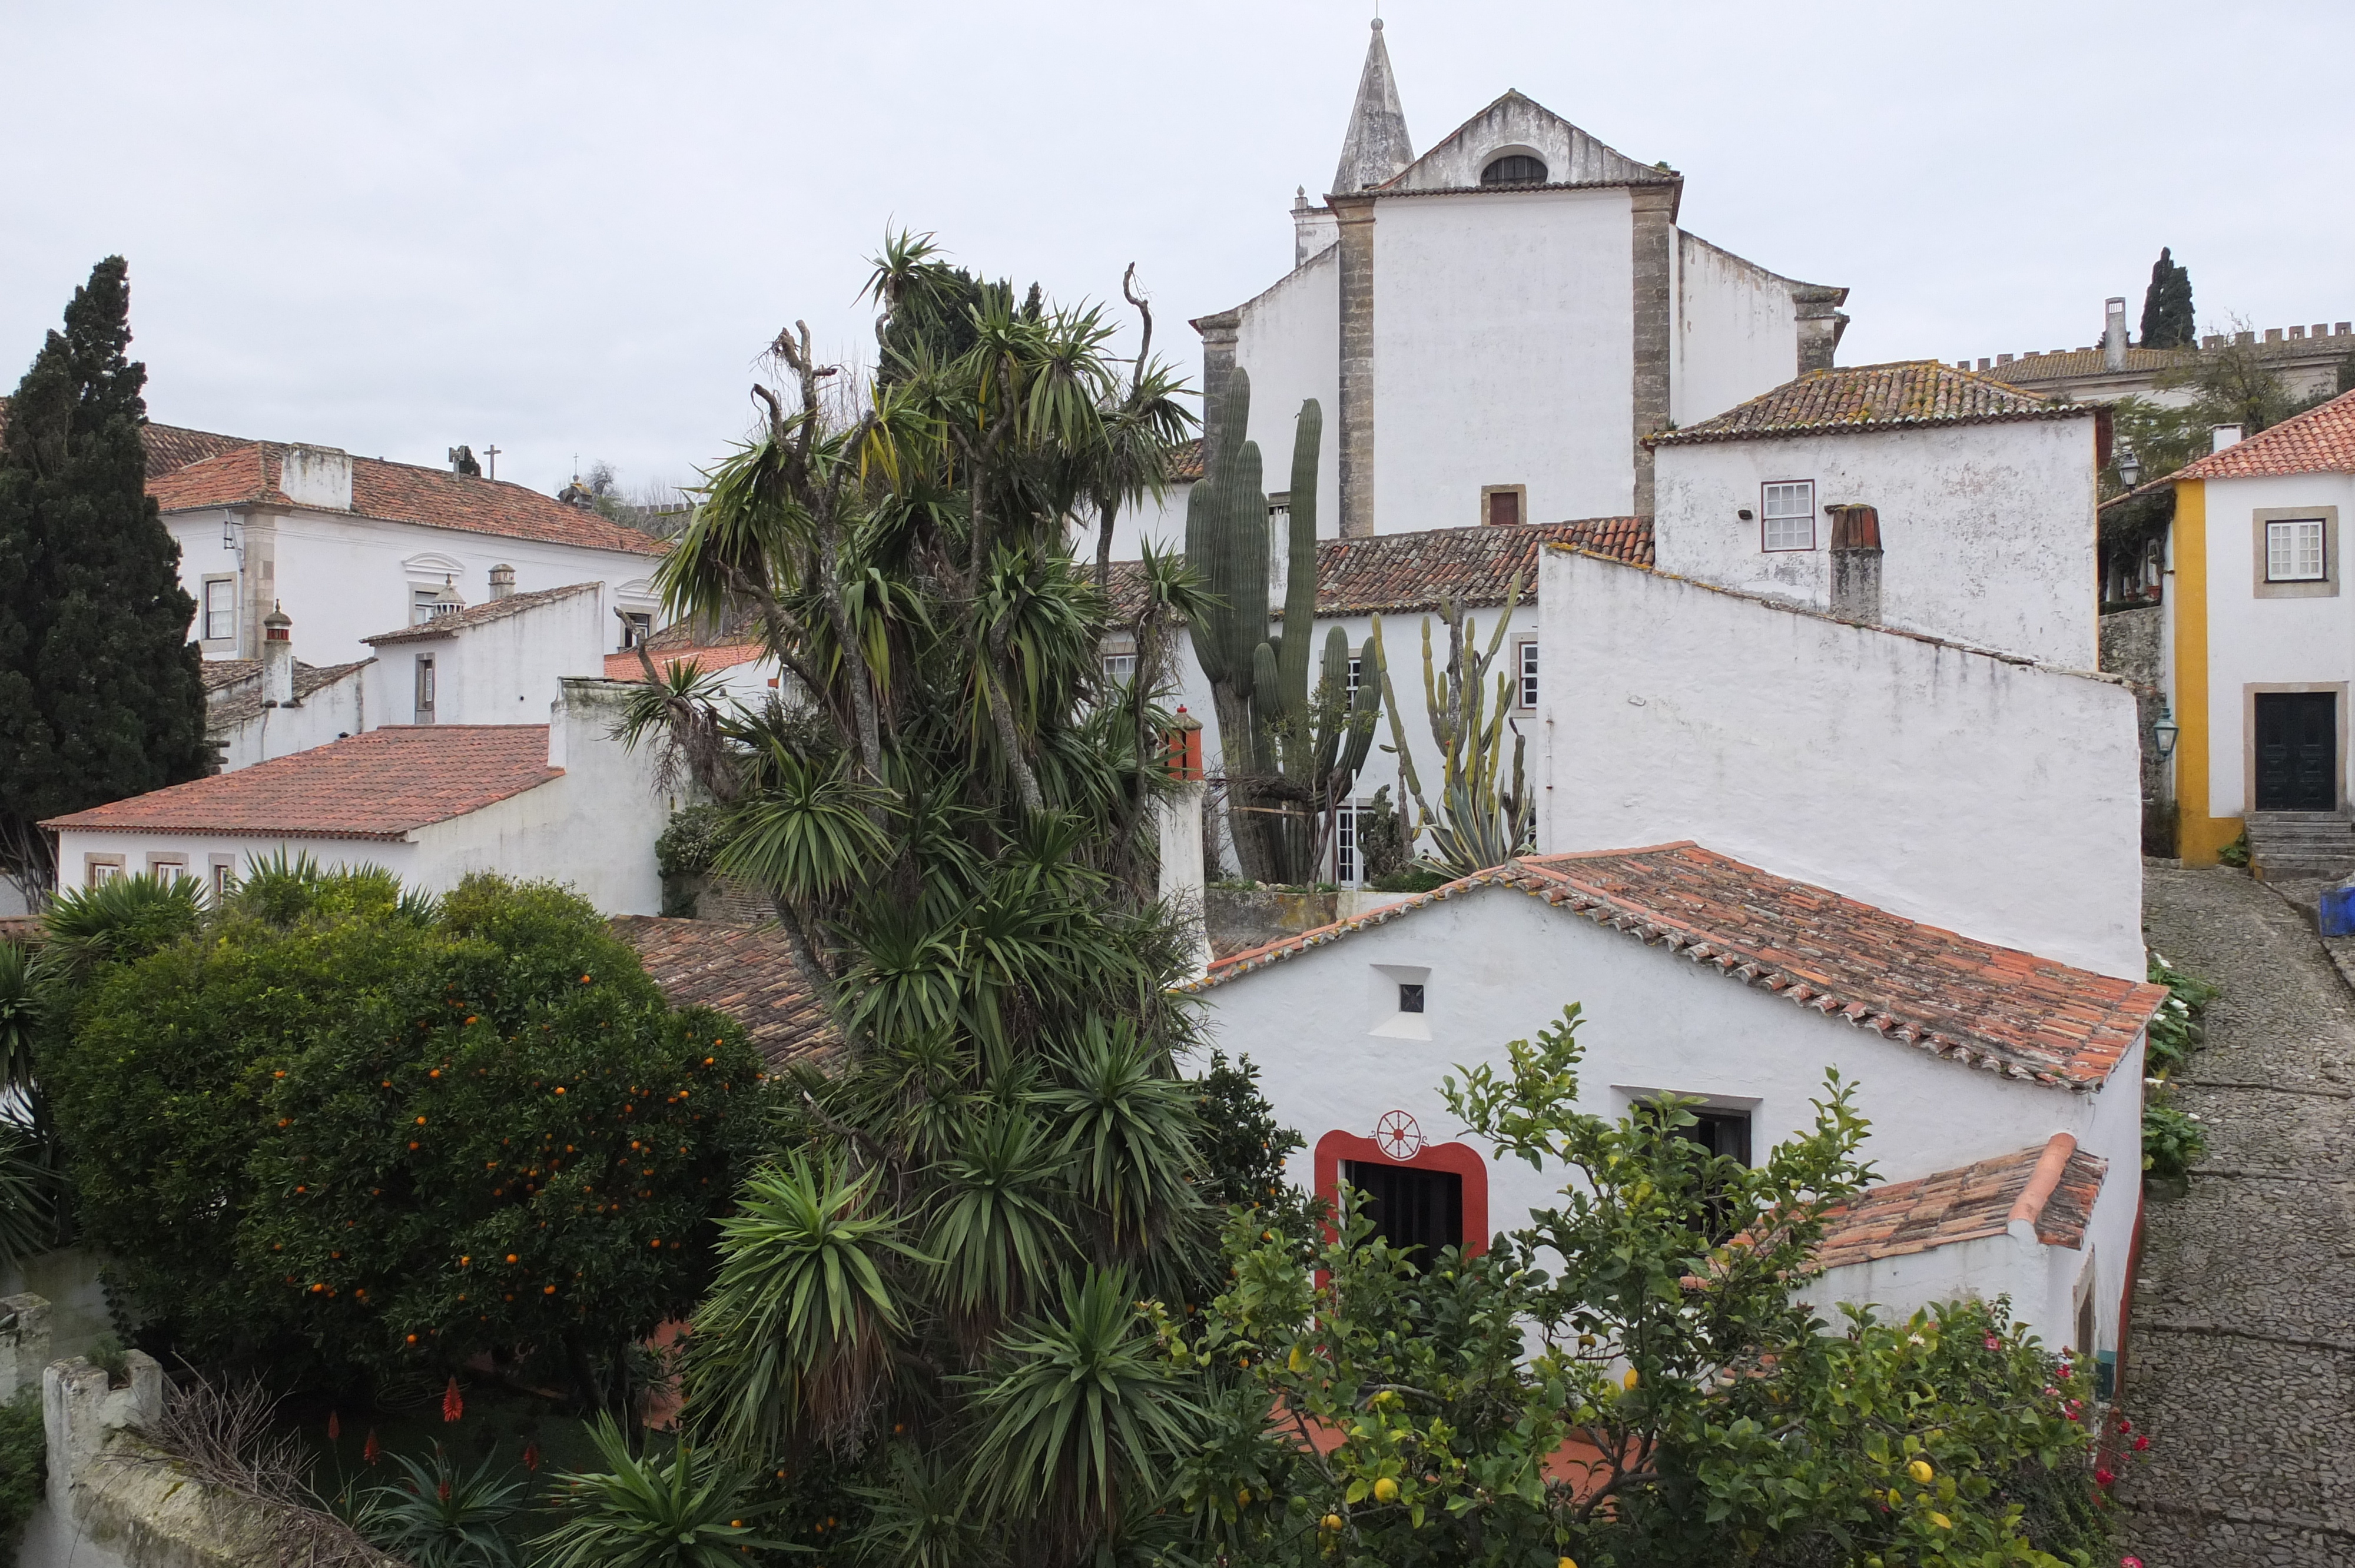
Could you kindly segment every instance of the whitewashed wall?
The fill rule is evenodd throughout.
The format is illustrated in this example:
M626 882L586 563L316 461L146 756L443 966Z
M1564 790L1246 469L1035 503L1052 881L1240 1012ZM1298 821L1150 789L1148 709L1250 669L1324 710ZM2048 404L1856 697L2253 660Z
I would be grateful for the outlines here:
M1770 1145L1810 1127L1828 1066L1858 1086L1858 1107L1873 1125L1861 1152L1884 1181L1907 1180L2040 1145L2061 1130L2113 1161L2093 1234L2111 1344L2139 1186L2140 1049L2129 1054L2099 1094L2024 1084L1934 1057L1789 1002L1510 889L1488 888L1435 904L1204 991L1208 1044L1252 1058L1278 1120L1304 1134L1309 1146L1291 1159L1287 1179L1311 1186L1314 1147L1327 1130L1369 1137L1384 1112L1407 1110L1431 1143L1465 1140L1488 1162L1490 1229L1512 1228L1560 1190L1565 1176L1497 1159L1448 1116L1438 1086L1460 1064L1506 1065L1505 1043L1534 1036L1574 1001L1583 1009L1581 1107L1615 1118L1640 1099L1668 1091L1751 1113L1753 1160L1762 1162ZM2071 1333L2066 1291L2053 1318L2043 1274L2017 1268L1958 1280L1932 1265L1927 1270L1885 1269L1836 1282L1903 1311L1944 1296L2014 1290L2019 1310L2055 1343ZM1426 984L1420 1038L1396 1033L1395 986L1403 979Z
M1337 249L1327 249L1241 308L1235 352L1237 366L1248 372L1252 390L1247 438L1258 443L1263 460L1263 487L1272 493L1288 490L1296 420L1304 399L1318 399L1323 416L1318 477L1319 537L1339 536L1339 295ZM1185 516L1181 501L1158 526L1182 547ZM1124 555L1116 546L1114 558L1137 558L1137 551Z
M223 743L223 771L228 772L332 742L343 736L357 734L370 727L366 696L368 678L374 666L363 666L316 690L292 706L264 707L258 715L236 725L208 729L208 734Z
M2355 474L2312 473L2281 477L2205 481L2205 533L2209 641L2210 816L2238 817L2248 811L2253 737L2248 734L2248 686L2355 684L2355 588L2350 588L2342 557L2332 557L2338 592L2328 596L2259 599L2255 512L2263 510L2336 507L2340 527L2334 552L2355 535ZM2341 712L2341 779L2355 780L2355 726Z
M487 622L456 627L446 637L384 643L368 672L367 707L372 725L416 723L416 662L421 655L432 655L436 665L435 724L482 725L539 722L564 676L602 676L604 655L618 634L619 623L611 611L610 589L602 588L539 604Z
M1914 918L2112 975L2142 977L2139 782L2134 699L2115 678L2059 671L1894 631L1848 625L1783 605L1602 560L1550 549L1542 556L1539 624L1550 668L1540 709L1552 766L1540 796L1540 844L1550 852L1625 847L1685 839Z
M1680 232L1678 238L1676 333L1672 351L1670 418L1686 426L1711 417L1791 379L1797 370L1796 313L1789 281L1695 237Z
M534 591L594 580L607 585L608 601L651 612L656 608L648 586L657 557L311 511L256 508L241 514L240 551L224 548L224 508L169 514L164 520L181 546L180 580L201 607L204 578L240 571L240 562L251 574L235 640L202 642L207 657L257 656L259 641L250 618L277 601L300 628L304 660L318 664L340 663L370 656L363 639L410 624L413 589L437 588L446 574L467 605L489 599L489 571L498 564L514 567L517 591ZM602 648L620 646L620 626L608 612Z
M1626 514L1632 507L1633 217L1627 190L1433 195L1378 203L1374 230L1375 526L1382 534L1479 524L1482 486L1526 484L1528 522ZM1337 422L1337 406L1327 404L1328 429Z
M1111 559L1115 562L1142 560L1142 544L1149 540L1159 554L1181 554L1184 548L1188 500L1193 486L1190 482L1170 485L1159 498L1148 495L1134 506L1124 506L1115 517ZM1073 527L1071 549L1083 572L1092 572L1097 548L1096 523L1089 519L1085 527ZM1284 437L1288 471L1289 433ZM1286 481L1279 480L1269 488L1281 490Z
M2097 666L2099 588L2095 524L2094 420L2090 417L1836 435L1665 445L1657 450L1656 556L1660 570L1823 608L1828 604L1830 524L1819 509L1832 503L1866 503L1878 508L1883 551L1883 618L1888 623L2079 669ZM1762 486L1770 481L1814 480L1818 508L1815 550L1766 552L1761 547Z

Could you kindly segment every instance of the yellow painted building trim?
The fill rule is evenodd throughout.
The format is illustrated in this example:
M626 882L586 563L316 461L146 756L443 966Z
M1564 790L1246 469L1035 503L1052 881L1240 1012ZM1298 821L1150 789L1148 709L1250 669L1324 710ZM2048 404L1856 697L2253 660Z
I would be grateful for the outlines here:
M2175 758L2179 853L2187 865L2216 864L2219 851L2243 835L2243 819L2210 816L2211 798L2211 733L2208 548L2205 485L2201 480L2176 483L2172 548L2173 561L2175 717L2179 728Z

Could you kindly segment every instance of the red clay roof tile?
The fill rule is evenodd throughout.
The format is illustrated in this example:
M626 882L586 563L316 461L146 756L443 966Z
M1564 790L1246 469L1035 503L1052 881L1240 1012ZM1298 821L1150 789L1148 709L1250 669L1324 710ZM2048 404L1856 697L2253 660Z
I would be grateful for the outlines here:
M726 1013L741 1023L773 1069L804 1063L829 1066L842 1055L842 1044L782 931L773 927L742 927L705 920L630 915L610 921L614 932L636 950L648 973L674 1006L703 1005Z
M2093 405L2059 403L2019 389L1987 374L1963 371L1937 361L1923 360L1810 371L1715 418L1645 439L1653 447L1740 440L2018 420L2086 418L2097 412Z
M575 596L598 592L602 585L595 581L539 590L510 594L361 640L372 646L442 639Z
M1714 968L1732 978L1948 1059L2053 1086L2096 1089L2106 1081L2166 995L2162 987L2105 976L1915 922L1817 886L1784 878L1686 842L1648 848L1522 858L1358 917L1219 959L1189 990L1206 990L1365 928L1484 887L1509 887Z
M1852 1265L2006 1234L2013 1207L2025 1192L2050 1147L2047 1143L1923 1177L1874 1187L1834 1213L1813 1257L1824 1269ZM2079 1150L2069 1153L2060 1181L2034 1221L2037 1239L2044 1245L2073 1248L2081 1245L2108 1161Z
M184 832L240 835L402 840L415 829L469 813L562 776L548 763L549 728L543 726L387 726L269 761L50 820L41 825L54 830Z
M2177 480L2284 476L2310 472L2355 472L2355 392L2349 392L2226 448L2194 461L2171 477Z

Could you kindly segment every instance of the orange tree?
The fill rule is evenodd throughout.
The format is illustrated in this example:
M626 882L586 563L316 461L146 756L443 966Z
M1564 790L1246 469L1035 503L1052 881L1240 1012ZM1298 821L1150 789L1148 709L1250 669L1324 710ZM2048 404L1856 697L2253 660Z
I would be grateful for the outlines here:
M1163 1314L1162 1342L1211 1416L1199 1446L1175 1469L1193 1539L1184 1556L1230 1564L1441 1563L1614 1568L1708 1563L1968 1568L2092 1563L2108 1535L2088 1375L2041 1348L1999 1303L1949 1303L1891 1323L1855 1310L1834 1330L1801 1299L1827 1213L1870 1177L1853 1156L1866 1127L1835 1080L1809 1131L1777 1147L1756 1170L1712 1157L1683 1135L1690 1113L1674 1106L1613 1122L1576 1111L1576 1008L1536 1043L1513 1043L1506 1073L1475 1067L1445 1094L1472 1132L1566 1179L1560 1200L1477 1256L1405 1257L1355 1218L1303 1268L1298 1242L1252 1218L1230 1230L1231 1288L1197 1321Z
M199 1359L290 1361L327 1378L437 1376L483 1353L591 1400L617 1394L628 1344L691 1305L707 1281L714 1214L729 1202L760 1129L761 1064L735 1024L709 1010L673 1010L591 907L564 890L476 875L438 902L403 894L389 874L282 865L258 873L228 906L151 952L100 964L42 1065L70 1158L82 1226L111 1258L117 1299L155 1336Z

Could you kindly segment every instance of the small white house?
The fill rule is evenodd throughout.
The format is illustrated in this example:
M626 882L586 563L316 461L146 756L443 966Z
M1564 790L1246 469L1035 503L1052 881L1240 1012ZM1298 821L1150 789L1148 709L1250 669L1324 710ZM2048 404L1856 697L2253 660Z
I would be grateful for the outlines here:
M2207 864L2256 817L2279 812L2341 819L2349 816L2355 725L2350 723L2349 692L2355 687L2355 597L2345 586L2342 523L2355 514L2355 393L2350 393L2237 443L2230 440L2173 475L2174 510L2164 599L2167 694L2180 731L2172 759L2182 854L2187 862ZM2351 848L2341 832L2330 858L2344 860Z
M631 618L628 625L608 614L600 652L655 627L660 609L650 577L665 542L519 485L348 454L337 449L258 442L230 449L164 471L152 455L148 487L181 551L181 584L198 604L195 635L207 659L258 659L264 617L277 608L304 626L312 656L336 662L365 659L368 633L430 619L448 605L591 581L603 585L610 604Z
M414 888L443 892L474 871L567 883L606 915L657 914L662 900L654 842L683 800L657 789L652 751L632 752L613 734L623 689L601 680L565 680L548 723L386 726L287 756L49 821L42 825L59 835L59 890L68 892L127 874L187 875L218 893L261 861L307 854L324 866L378 864Z
M1656 552L1659 570L1849 614L1835 583L1838 514L1861 508L1877 517L1877 611L1857 617L2082 670L2097 667L2099 577L2096 556L2095 489L2103 415L2094 406L2053 403L1972 373L1925 361L1814 370L1714 418L1651 438L1657 474Z
M274 609L264 618L261 656L254 660L206 660L202 669L208 701L207 736L221 749L221 771L232 771L357 734L368 727L365 697L369 660L320 668L294 658L292 619Z
M1505 1043L1533 1037L1574 1001L1582 1007L1580 1105L1611 1118L1669 1092L1702 1101L1698 1136L1717 1153L1759 1164L1774 1144L1809 1127L1828 1067L1853 1085L1871 1130L1861 1152L1888 1186L1838 1227L1824 1255L1833 1273L1807 1294L1824 1312L1843 1299L1906 1311L1934 1298L2005 1294L2049 1342L2107 1353L2115 1348L2139 1203L2142 1033L2164 991L1903 917L1689 843L1523 859L1362 916L1221 960L1198 983L1209 1042L1254 1062L1277 1118L1307 1138L1287 1174L1327 1197L1344 1178L1372 1192L1412 1184L1401 1203L1446 1219L1436 1239L1477 1246L1560 1191L1564 1172L1537 1172L1472 1144L1444 1109L1439 1084L1458 1064L1506 1065Z
M375 656L367 673L368 711L374 723L412 725L500 725L537 714L566 677L600 678L618 626L605 585L592 581L528 592L502 592L475 606L453 609L363 639Z

